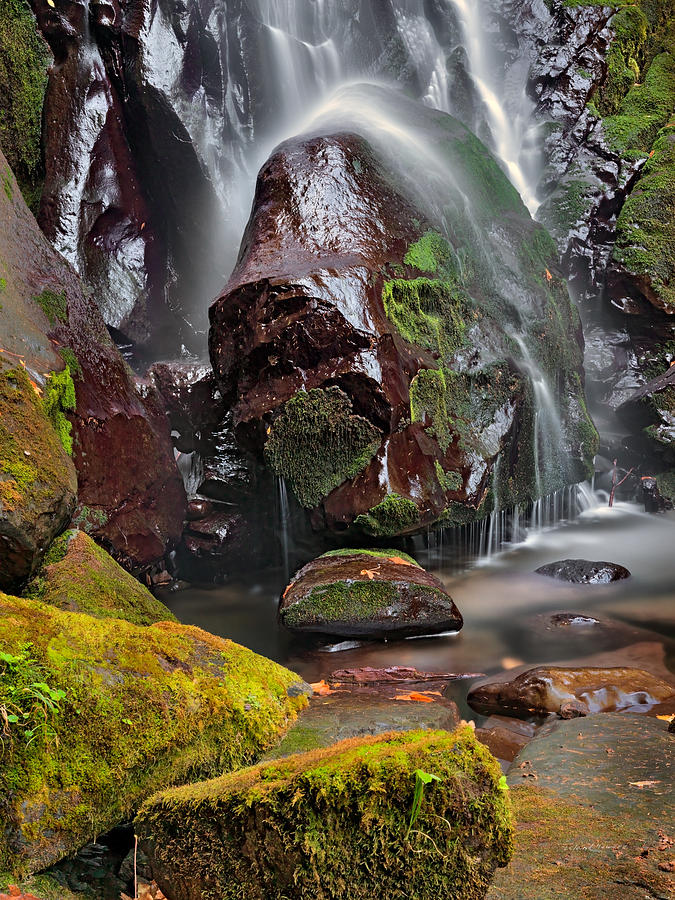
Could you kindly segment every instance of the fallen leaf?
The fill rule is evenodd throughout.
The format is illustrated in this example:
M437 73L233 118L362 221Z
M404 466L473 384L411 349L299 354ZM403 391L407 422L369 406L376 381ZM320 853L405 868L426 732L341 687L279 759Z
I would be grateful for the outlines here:
M655 785L662 783L657 780L644 780L646 781L630 782L629 781L629 785L637 787L641 789L647 787L651 787Z
M657 715L656 718L663 721L669 722L673 721L674 718L675 720L675 714L671 714L669 715Z
M548 269L546 269L546 277L547 281L551 281L553 276L552 275Z
M396 695L394 699L398 701L414 701L428 703L434 702L433 698L424 693L412 691L412 692L406 694Z
M369 580L373 580L380 568L380 566L375 567L377 568L371 569L367 569L361 570L360 574L367 576Z
M501 664L504 669L511 669L519 666L524 664L522 660L515 658L509 657L505 657L501 660Z
M310 684L315 694L319 696L324 696L329 695L336 692L325 680L318 681L320 682Z
M397 556L387 558L389 559L387 560L395 564L407 566L416 567L415 564L398 556Z

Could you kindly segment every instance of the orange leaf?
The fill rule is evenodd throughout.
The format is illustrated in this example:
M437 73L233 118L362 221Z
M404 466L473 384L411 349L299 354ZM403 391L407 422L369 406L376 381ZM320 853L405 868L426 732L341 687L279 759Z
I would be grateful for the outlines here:
M373 569L367 569L361 570L360 574L367 576L369 580L374 580L375 574L379 571L380 567L379 565Z
M414 566L414 563L413 563L398 556L390 557L389 556L388 561L399 565L410 566Z
M428 703L434 702L434 698L426 695L428 694L413 691L409 693L397 695L394 699L398 701L412 701Z
M675 714L672 714L668 715L657 715L656 718L662 720L662 721L671 722L675 719Z
M311 683L310 687L311 686L315 694L319 696L324 696L329 695L335 692L324 679L316 683Z
M547 281L551 281L553 276L552 275L548 269L546 269L546 277Z
M656 780L645 780L647 781L629 782L629 785L637 787L641 789L647 787L651 787L655 785L662 783Z

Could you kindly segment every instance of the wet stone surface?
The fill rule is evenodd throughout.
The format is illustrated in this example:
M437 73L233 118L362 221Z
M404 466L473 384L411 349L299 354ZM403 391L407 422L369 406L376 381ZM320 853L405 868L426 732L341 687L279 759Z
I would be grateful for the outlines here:
M585 584L606 584L630 577L630 572L624 567L618 564L604 561L592 561L581 559L567 559L542 566L537 569L535 573L572 583Z

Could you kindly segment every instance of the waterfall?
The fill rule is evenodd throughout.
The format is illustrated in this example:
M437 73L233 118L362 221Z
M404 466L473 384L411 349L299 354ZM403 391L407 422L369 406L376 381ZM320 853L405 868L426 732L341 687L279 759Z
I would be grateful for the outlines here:
M290 508L286 482L283 477L277 477L278 510L279 530L281 540L282 562L285 584L290 580Z

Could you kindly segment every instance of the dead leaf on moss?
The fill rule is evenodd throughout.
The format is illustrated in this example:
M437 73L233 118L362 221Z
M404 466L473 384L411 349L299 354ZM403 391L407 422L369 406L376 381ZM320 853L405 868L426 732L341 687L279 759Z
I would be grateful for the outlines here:
M388 557L388 561L398 565L417 567L415 564L407 560L406 560L399 556Z
M360 575L366 575L369 580L373 580L380 569L380 565L372 569L367 569L361 570Z
M413 691L408 693L396 695L394 699L397 701L412 701L428 703L435 702L433 697L428 695L433 693L441 696L440 692L425 692L425 693Z

